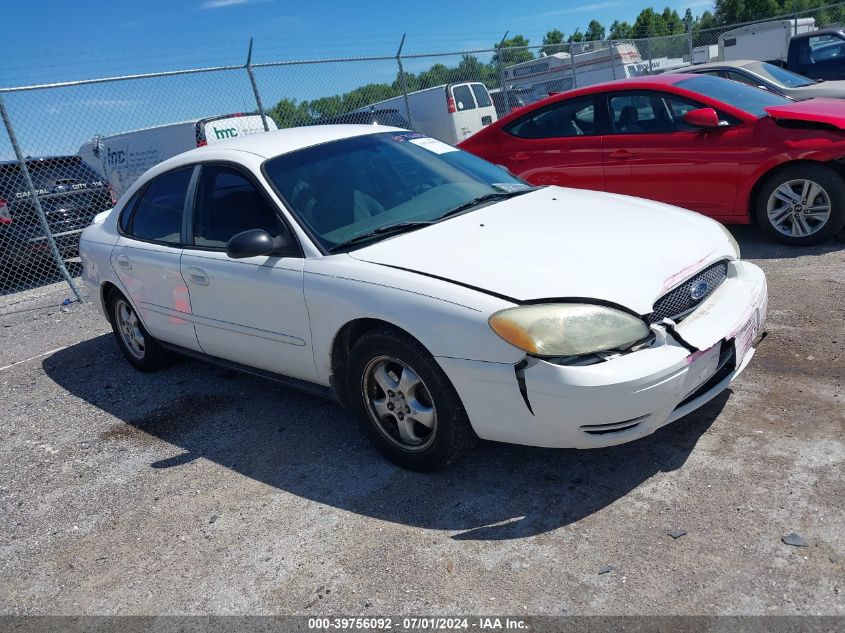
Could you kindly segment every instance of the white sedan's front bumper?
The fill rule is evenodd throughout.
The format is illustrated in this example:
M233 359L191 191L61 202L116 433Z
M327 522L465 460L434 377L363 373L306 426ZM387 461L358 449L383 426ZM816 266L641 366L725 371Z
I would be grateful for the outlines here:
M589 366L563 366L530 357L524 367L441 357L437 359L455 386L477 434L484 439L547 447L593 448L621 444L644 436L700 407L726 388L745 368L754 354L753 342L762 331L767 305L767 287L763 271L749 262L736 261L730 263L727 279L695 312L677 325L675 337L661 325L653 326L657 341L650 347Z

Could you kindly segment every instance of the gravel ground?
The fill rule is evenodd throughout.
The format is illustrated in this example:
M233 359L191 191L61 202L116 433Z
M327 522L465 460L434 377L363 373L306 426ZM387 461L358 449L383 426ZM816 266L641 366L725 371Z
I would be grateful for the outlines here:
M735 230L747 256L767 270L770 288L769 335L747 372L722 397L652 436L624 446L593 451L549 450L483 443L465 462L442 474L424 475L402 471L381 459L359 434L349 413L331 404L252 377L185 360L153 376L134 372L119 354L104 321L88 306L58 307L68 293L61 284L1 299L0 315L0 611L9 614L434 614L845 614L845 392L843 388L845 327L845 246L842 241L804 250L767 244L748 229ZM795 531L809 546L787 546L780 538Z

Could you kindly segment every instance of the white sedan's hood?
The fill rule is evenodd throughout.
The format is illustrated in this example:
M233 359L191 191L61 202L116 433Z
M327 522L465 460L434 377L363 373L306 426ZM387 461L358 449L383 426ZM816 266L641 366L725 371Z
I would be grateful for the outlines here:
M651 311L654 300L678 283L715 260L734 256L733 249L717 224L704 216L655 202L583 190L548 187L350 252L358 260L401 268L441 278L520 301L539 299L587 298L615 303L645 315Z

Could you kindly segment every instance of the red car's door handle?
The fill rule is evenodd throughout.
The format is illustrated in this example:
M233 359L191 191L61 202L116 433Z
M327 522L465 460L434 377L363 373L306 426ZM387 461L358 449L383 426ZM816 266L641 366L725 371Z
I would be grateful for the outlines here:
M618 149L610 152L609 157L612 159L625 159L634 157L635 155L634 153L628 150L624 149Z
M509 156L509 160L516 162L521 162L525 161L530 160L531 156L526 152L518 152Z

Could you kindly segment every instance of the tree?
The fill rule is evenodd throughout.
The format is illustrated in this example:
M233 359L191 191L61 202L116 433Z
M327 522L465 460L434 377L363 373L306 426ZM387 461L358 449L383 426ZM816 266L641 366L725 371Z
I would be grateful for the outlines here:
M543 46L541 49L541 53L548 55L565 51L567 47L564 43L564 33L557 29L555 29L546 33L546 34L543 38Z
M572 43L573 42L583 42L584 40L584 36L580 31L576 30L576 32L568 38L568 42Z
M661 14L656 13L653 8L647 8L642 10L636 19L632 29L634 38L658 37L663 36L668 34Z
M492 57L491 63L495 66L501 62L506 66L534 59L534 53L526 48L529 44L529 40L521 35L515 35L514 37L504 40L500 43L493 44L496 51ZM517 50L507 50L515 48Z
M632 27L627 21L620 22L619 20L615 20L610 27L609 38L613 40L629 39L633 38Z
M715 19L721 27L747 21L758 20L793 11L795 7L795 0L787 0L783 4L777 0L715 0Z
M700 17L697 26L699 30L710 29L716 27L718 23L718 21L714 15L709 11L704 11Z
M665 31L666 31L666 35L677 35L685 32L684 22L681 19L677 11L666 7L661 16Z
M687 32L691 32L696 21L696 20L693 16L691 9L687 8L684 15L682 19L684 26L684 30Z
M308 112L308 103L304 102L297 104L296 99L290 99L286 98L279 101L268 113L274 120L279 127L293 127L307 125L313 121Z
M601 23L594 19L589 22L585 35L585 41L596 41L605 39L605 27Z

